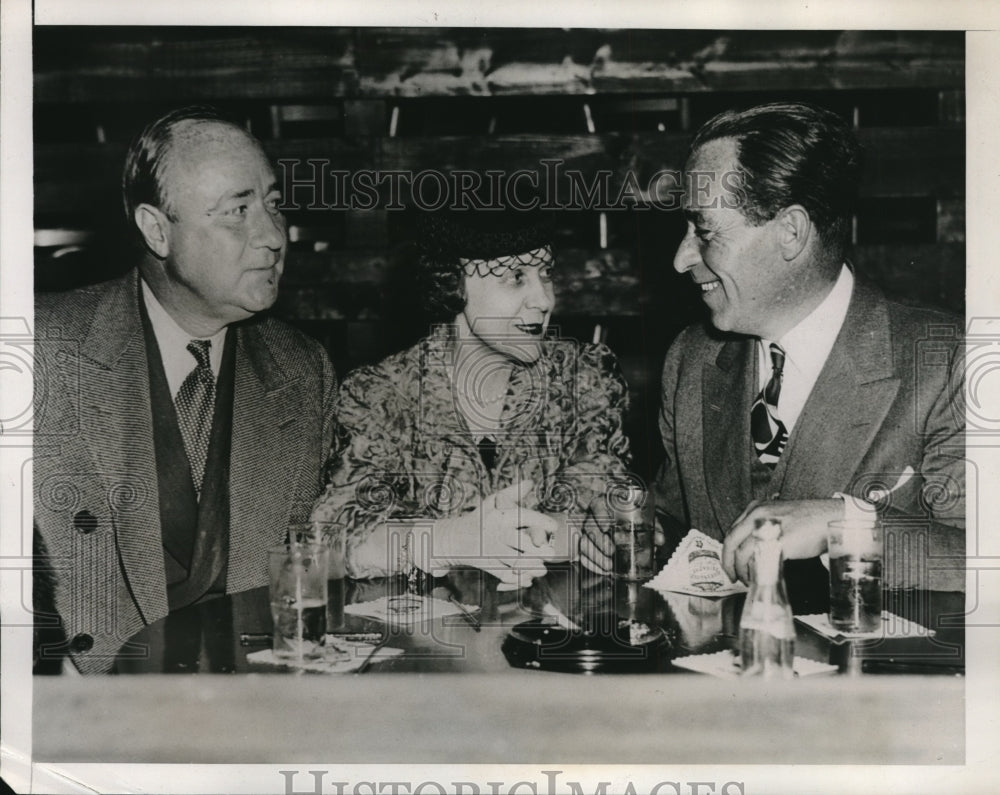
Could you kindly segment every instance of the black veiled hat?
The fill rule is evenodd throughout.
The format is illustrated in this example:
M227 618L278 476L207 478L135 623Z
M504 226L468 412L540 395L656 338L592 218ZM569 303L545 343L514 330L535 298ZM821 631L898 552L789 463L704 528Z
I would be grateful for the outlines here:
M479 260L490 260L522 254L552 244L553 225L550 217L541 211L523 211L507 208L494 210L445 210L423 213L418 221L418 245L423 255L448 261L459 258Z

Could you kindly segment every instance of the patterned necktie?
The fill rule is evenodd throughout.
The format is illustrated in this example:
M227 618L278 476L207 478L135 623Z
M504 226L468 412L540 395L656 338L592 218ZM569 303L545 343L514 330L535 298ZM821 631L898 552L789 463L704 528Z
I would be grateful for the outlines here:
M777 409L781 386L782 375L785 359L785 352L776 344L770 343L770 354L773 368L771 377L755 400L751 410L751 435L757 455L762 463L772 468L776 465L787 443L788 435L785 426L777 415Z
M211 341L206 340L192 340L186 347L198 363L184 380L175 400L180 432L189 461L195 489L199 499L211 432L216 386L210 362Z

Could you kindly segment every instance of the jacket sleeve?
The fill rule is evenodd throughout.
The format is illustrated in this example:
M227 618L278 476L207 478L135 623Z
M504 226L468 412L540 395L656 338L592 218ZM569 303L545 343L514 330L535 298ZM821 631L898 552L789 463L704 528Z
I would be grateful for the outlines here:
M575 397L575 416L564 418L572 426L564 445L565 457L549 487L542 510L568 511L571 523L579 526L596 499L603 499L614 482L627 478L631 455L628 439L624 432L624 420L628 405L628 390L616 358L605 345L582 345L579 350L575 369L568 375L575 380L572 386Z
M392 381L375 368L362 368L344 380L335 404L337 425L328 466L327 485L313 507L311 521L315 524L334 524L345 528L348 575L355 578L382 575L393 568L387 563L385 535L374 532L391 517L409 513L405 495L414 493L401 479L405 480L410 470L406 463L411 457L409 449L412 434L407 432L408 414L401 409Z
M678 540L685 535L691 523L685 501L679 466L679 453L677 445L675 427L675 407L684 347L687 332L682 332L669 348L664 363L661 382L661 405L658 420L661 440L665 453L665 458L654 479L653 490L657 514L665 532Z
M917 362L918 409L921 403L928 406L922 428L923 450L918 471L910 487L888 495L875 505L881 516L886 537L887 567L884 576L887 585L896 588L915 587L934 590L965 591L966 481L964 379L965 361L963 344L955 344L949 351L949 365L932 377L926 364Z

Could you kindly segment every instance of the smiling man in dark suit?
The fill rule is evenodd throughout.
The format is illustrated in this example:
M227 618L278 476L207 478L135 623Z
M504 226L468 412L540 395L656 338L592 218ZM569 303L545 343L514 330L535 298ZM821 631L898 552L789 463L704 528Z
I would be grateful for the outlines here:
M306 520L321 483L321 470L332 440L333 369L320 345L280 322L258 315L275 303L288 240L275 176L259 143L242 128L206 109L189 108L169 113L146 128L128 151L123 180L126 214L141 235L145 253L137 269L117 280L63 294L37 296L35 520L47 546L56 580L56 605L66 634L68 654L81 672L108 671L123 641L143 626L181 608L213 597L266 584L266 547L282 542L290 523Z
M663 375L660 429L667 456L659 481L659 509L684 527L696 527L724 542L724 564L731 575L747 580L755 520L768 517L782 520L786 576L797 613L826 609L827 575L821 564L828 523L846 517L880 515L888 536L886 584L963 591L965 487L960 319L944 313L900 305L860 278L846 258L860 168L860 150L851 129L833 113L803 104L774 104L715 116L694 136L686 166L686 233L673 260L675 269L692 277L710 314L712 328L694 326L682 332L667 354Z

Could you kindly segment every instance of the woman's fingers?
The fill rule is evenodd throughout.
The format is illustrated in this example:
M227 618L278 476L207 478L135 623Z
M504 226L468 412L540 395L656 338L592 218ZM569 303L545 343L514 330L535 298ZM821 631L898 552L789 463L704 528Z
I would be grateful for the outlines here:
M579 560L582 565L589 570L602 575L611 573L613 568L613 544L610 553L596 544L592 538L587 535L581 535L579 543Z
M520 509L518 517L517 529L528 535L534 547L551 547L551 542L559 527L558 522L553 518L545 514L529 509ZM531 549L521 549L527 553Z
M493 500L493 504L497 510L504 511L510 511L518 508L520 500L534 488L533 480L529 479L517 482L495 493Z

